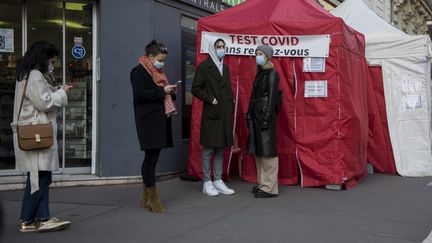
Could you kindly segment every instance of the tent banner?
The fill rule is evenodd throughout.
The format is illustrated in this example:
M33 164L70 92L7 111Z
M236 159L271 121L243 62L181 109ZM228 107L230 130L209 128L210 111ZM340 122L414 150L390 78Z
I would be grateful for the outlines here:
M272 46L274 50L274 57L328 57L330 44L330 35L307 35L301 36L279 35L259 35L237 34L210 32L202 31L201 42L201 53L208 53L209 46L213 46L214 42L218 39L223 39L226 44L226 55L243 55L250 56L255 55L255 48L263 44Z

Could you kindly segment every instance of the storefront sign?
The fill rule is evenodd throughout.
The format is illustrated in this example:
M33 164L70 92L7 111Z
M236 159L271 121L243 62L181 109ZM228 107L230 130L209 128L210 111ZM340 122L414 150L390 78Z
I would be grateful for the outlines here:
M272 46L274 50L274 57L328 57L330 41L330 35L307 35L299 36L277 35L258 35L236 34L209 32L202 32L201 45L201 53L208 53L209 46L213 46L214 42L219 38L223 39L226 44L226 55L255 55L255 51L256 47L263 44Z
M72 49L72 56L77 59L81 59L85 56L86 52L85 48L83 46L79 45L75 45Z
M1 29L0 27L0 52L9 52L13 53L14 51L14 30L12 29Z
M223 1L219 0L181 0L179 1L184 2L197 7L213 13L216 13L222 11L228 7L228 6L221 2Z
M311 81L305 81L304 93L304 97L308 98L321 97L327 97L327 80L315 80Z

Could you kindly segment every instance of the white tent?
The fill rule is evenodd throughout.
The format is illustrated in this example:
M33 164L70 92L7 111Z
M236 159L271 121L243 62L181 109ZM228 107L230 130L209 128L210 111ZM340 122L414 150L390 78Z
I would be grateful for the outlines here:
M343 18L348 25L365 35L366 43L366 57L370 65L381 65L384 83L384 91L389 132L397 171L402 176L432 176L431 127L431 59L432 53L431 42L428 36L411 36L402 32L386 22L378 16L360 0L347 0L330 12L334 15Z

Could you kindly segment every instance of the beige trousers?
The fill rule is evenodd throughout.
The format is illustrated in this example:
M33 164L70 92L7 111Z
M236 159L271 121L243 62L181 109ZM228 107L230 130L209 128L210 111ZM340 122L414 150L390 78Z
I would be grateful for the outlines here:
M267 157L255 156L256 165L257 171L257 178L260 189L268 193L274 194L278 194L278 157Z

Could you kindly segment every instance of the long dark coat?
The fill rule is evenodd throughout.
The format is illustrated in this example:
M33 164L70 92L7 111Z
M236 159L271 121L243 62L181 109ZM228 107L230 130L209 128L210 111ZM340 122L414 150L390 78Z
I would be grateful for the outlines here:
M210 56L198 66L196 70L192 86L192 94L199 99L203 101L203 108L201 120L200 139L201 145L211 147L225 147L233 144L233 137L232 133L233 129L233 116L234 104L231 84L229 70L224 64L223 69L222 76ZM218 103L215 105L211 103L215 97Z
M134 110L137 133L140 144L141 150L156 148L164 148L173 146L171 123L171 118L166 116L165 113L164 103L165 93L163 87L157 86L150 75L141 64L133 68L130 75L132 85ZM175 100L175 95L172 95L173 100Z
M266 157L273 157L277 156L276 130L277 120L276 104L277 104L278 93L279 75L273 68L264 70L260 68L259 69L254 81L252 94L250 98L248 111L246 116L249 132L247 150L248 153Z

